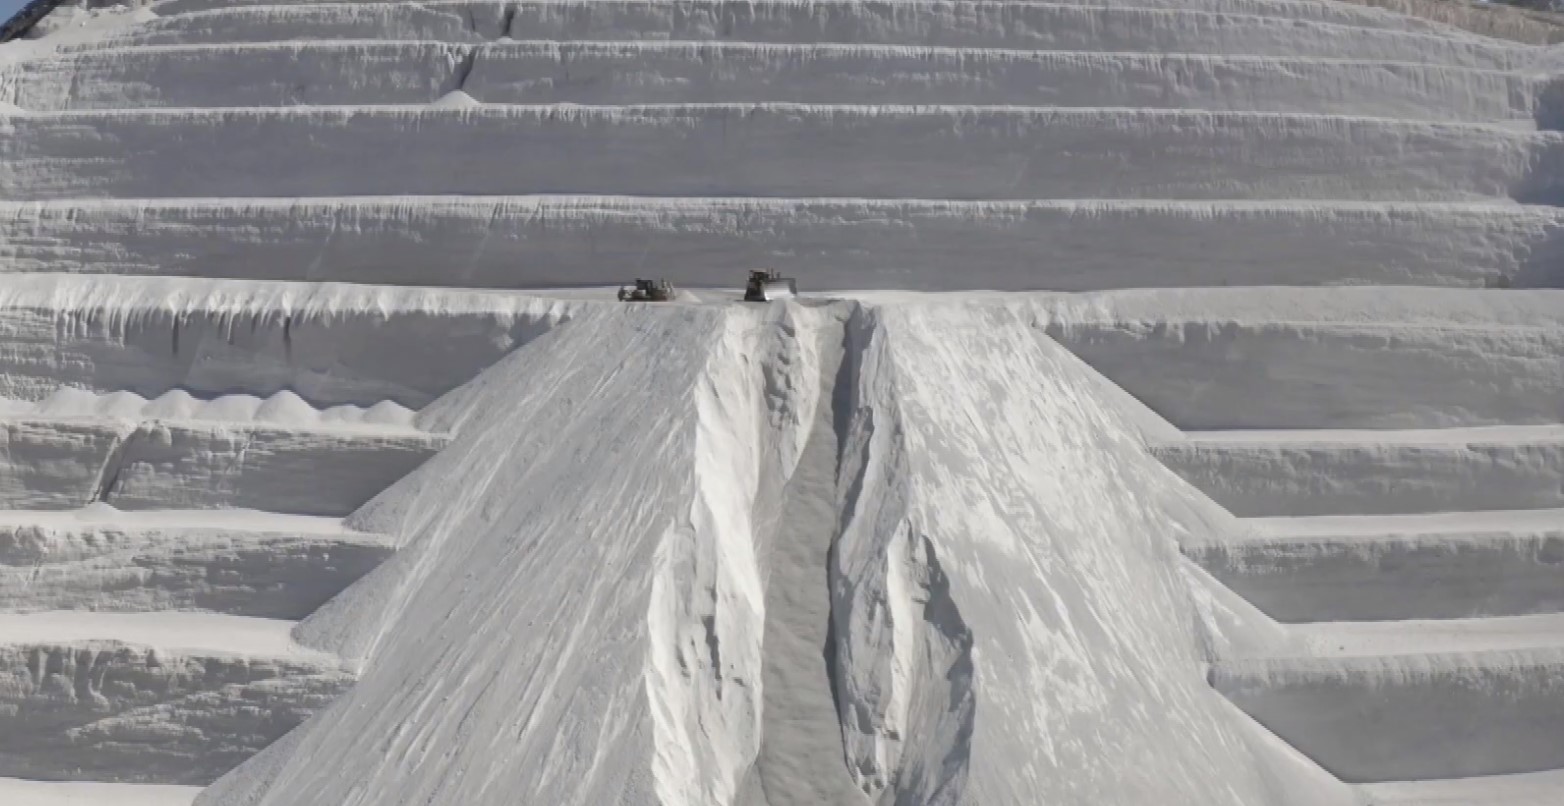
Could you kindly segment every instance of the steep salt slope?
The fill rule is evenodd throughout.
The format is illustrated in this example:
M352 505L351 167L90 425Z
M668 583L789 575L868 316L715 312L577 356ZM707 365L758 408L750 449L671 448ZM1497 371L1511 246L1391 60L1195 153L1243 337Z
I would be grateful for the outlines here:
M1086 802L1329 802L1328 793L1291 781L1278 787L1243 761L1252 754L1202 687L1194 637L1172 625L1193 619L1188 593L1168 556L1167 529L1198 529L1177 485L1154 465L1088 386L1073 361L1025 322L1001 313L957 309L885 309L863 348L849 465L863 476L846 503L850 519L836 549L832 618L839 641L838 670L850 762L870 792L894 791L896 802L998 803L1064 799ZM1120 485L1139 491L1135 499L1104 508ZM1074 741L1087 730L1095 736L1090 749ZM1149 712L1133 705L1149 698L1160 704ZM1121 607L1132 597L1151 606ZM1018 662L977 663L998 656Z
M482 802L505 798L570 803L726 800L754 751L760 669L761 589L748 509L758 468L725 452L748 450L759 429L758 385L726 386L722 400L708 369L714 351L737 348L743 332L717 309L662 308L628 318L611 309L585 314L514 354L426 413L430 421L457 427L465 443L411 476L362 517L411 536L403 552L312 627L316 635L370 629L368 637L338 636L345 650L374 648L381 676L297 738L272 787L257 801L245 793L247 779L233 776L203 796L209 802ZM422 727L396 728L411 712L359 703L422 702ZM729 372L743 377L738 354L728 353ZM332 760L335 771L301 762Z
M1206 803L1346 803L1344 792L1319 778L1267 779L1256 747L1203 682L1192 600L1174 563L1170 529L1199 529L1203 511L1185 504L1185 488L1145 455L1123 415L1104 409L1091 373L1021 317L1002 309L858 309L846 317L791 304L774 308L604 310L583 315L508 358L425 413L436 422L461 425L458 444L396 486L361 515L362 525L407 530L413 539L395 559L306 625L306 634L346 651L373 646L375 660L354 692L291 738L286 752L233 774L202 795L202 803L364 803L487 802L503 794L530 802L731 803L751 765L809 765L801 750L764 746L789 735L762 707L789 673L767 673L769 664L829 665L842 731L852 786L876 802L1006 803L1058 798L1130 803L1150 797ZM831 554L784 555L775 540L819 538L766 528L778 489L807 490L841 515L805 521L841 534ZM829 643L798 648L778 636L769 608L797 608L767 586L786 582L829 598ZM793 483L823 469L808 447L824 406L843 449L834 485ZM1114 508L1075 506L1124 485L1146 491ZM815 350L844 341L847 352L832 403L829 358ZM1125 608L1126 597L1157 606ZM1077 743L1089 730L1102 744Z

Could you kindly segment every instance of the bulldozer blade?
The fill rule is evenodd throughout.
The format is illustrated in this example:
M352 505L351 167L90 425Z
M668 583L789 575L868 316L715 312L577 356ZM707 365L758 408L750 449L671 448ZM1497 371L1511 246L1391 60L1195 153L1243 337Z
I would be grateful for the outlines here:
M761 289L763 298L766 302L796 297L797 293L796 281L789 279L784 280L768 281L763 284Z

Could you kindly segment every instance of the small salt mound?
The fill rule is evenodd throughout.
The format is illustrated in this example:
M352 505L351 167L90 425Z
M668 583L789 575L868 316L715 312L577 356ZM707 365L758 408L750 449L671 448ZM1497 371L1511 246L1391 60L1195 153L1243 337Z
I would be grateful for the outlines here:
M234 394L203 400L182 389L169 390L152 401L132 392L121 391L105 394L74 387L59 387L42 401L0 399L0 413L33 417L93 417L132 420L187 420L270 423L284 426L339 425L369 425L413 428L416 412L392 401L382 401L369 408L355 405L340 405L319 411L293 391L283 390L263 399L254 395Z
M79 510L68 514L77 520L86 521L112 521L121 517L120 510L105 502L95 501L89 503Z
M412 426L415 418L415 413L411 410L392 401L381 401L363 412L361 422L382 425Z
M328 408L320 412L320 421L324 423L373 425L403 427L412 427L415 415L413 411L391 401L383 401L367 409L353 405L341 405Z
M167 419L190 419L200 403L185 390L173 390L163 394L142 409L141 415L148 418Z
M64 416L76 416L99 413L98 409L102 402L98 395L88 390L71 387L63 387L56 390L34 407L34 414L53 417Z
M479 106L482 104L465 92L460 90L454 90L429 105L435 108L467 108Z
M117 391L97 398L93 401L91 410L95 414L102 416L126 418L139 418L148 404L147 399L138 394L126 391ZM93 393L83 390L84 395L91 397Z
M258 407L255 412L255 419L266 422L293 425L302 425L314 423L321 419L319 413L292 391L284 390L273 395Z
M197 405L189 416L193 419L243 422L255 420L263 404L261 399L252 395L225 395Z
M362 422L364 418L364 408L357 406L345 404L326 408L319 413L321 422L333 424L354 423Z

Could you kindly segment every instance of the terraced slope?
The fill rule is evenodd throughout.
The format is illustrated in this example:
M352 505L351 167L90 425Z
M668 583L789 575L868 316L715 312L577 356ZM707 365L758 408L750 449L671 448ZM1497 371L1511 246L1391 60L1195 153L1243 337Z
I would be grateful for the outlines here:
M413 428L410 411L388 401L367 408L346 404L320 411L289 391L258 398L254 384L208 398L170 389L153 400L104 384L134 364L144 389L159 382L144 371L161 362L198 360L212 334L201 326L213 310L187 311L195 327L164 329L158 344L136 344L141 315L130 302L112 316L88 306L22 307L18 288L0 312L8 337L3 358L11 398L0 418L5 436L0 461L0 505L5 523L0 591L4 663L18 684L6 690L4 775L36 779L203 785L284 734L350 684L356 664L294 643L288 631L305 615L382 561L395 546L388 538L345 528L339 520L440 448L444 438ZM53 364L75 349L77 377L62 377ZM48 346L52 363L40 366L37 349ZM51 319L52 339L33 328ZM158 313L173 313L173 300L163 300Z
M1545 775L1525 784L1509 775L1555 771L1564 757L1552 711L1560 696L1550 671L1561 644L1555 534L1560 524L1561 412L1553 385L1563 355L1559 292L1397 291L1394 299L1377 289L1196 292L1154 298L1142 293L1105 296L1095 305L1063 302L1050 332L1186 431L1153 446L1160 459L1240 520L1232 527L1186 538L1185 553L1270 616L1288 625L1300 642L1281 655L1241 652L1214 665L1212 684L1270 729L1346 782L1378 782L1363 791L1372 802L1532 803L1552 792ZM1265 389L1249 391L1258 372L1271 380Z
M1022 289L1365 282L1472 286L1503 275L1519 286L1556 283L1553 206L1555 196L1552 86L1534 50L1445 32L1376 12L1303 3L1171 4L1147 9L1017 3L551 3L364 3L169 7L162 18L9 70L5 100L35 113L15 119L0 184L10 205L0 218L7 261L32 270L526 287L622 282L625 264L679 266L686 285L731 284L732 265L767 262L807 277L814 288ZM1200 236L1222 230L1225 248L1213 250ZM1269 45L1252 28L1278 29Z
M1552 54L1345 4L1279 0L1142 0L1126 5L905 0L490 0L337 3L168 0L145 19L15 60L0 48L0 435L0 649L18 678L0 735L48 738L0 751L0 777L118 784L102 798L195 796L143 785L212 783L201 803L1066 803L1535 803L1564 767L1556 534L1564 473L1564 254L1564 124ZM747 265L773 265L843 302L752 308L717 305ZM617 306L596 290L642 272L700 290L675 306ZM955 305L887 291L1097 292L1040 296L964 294ZM243 763L323 706L327 712Z
M555 304L433 292L404 295L416 307L399 312L381 292L281 284L204 283L196 280L146 282L13 276L0 300L3 448L0 461L0 649L19 684L8 690L0 775L39 782L0 782L0 792L25 802L188 802L196 790L285 734L352 684L359 660L303 646L289 635L296 624L395 553L397 538L353 528L342 519L447 444L448 435L417 427L413 410L470 376L512 346L548 329L562 314Z

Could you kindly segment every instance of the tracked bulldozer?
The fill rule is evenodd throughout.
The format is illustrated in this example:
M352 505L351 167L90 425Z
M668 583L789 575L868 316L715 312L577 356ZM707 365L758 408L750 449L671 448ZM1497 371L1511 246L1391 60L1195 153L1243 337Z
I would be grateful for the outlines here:
M671 282L663 279L655 280L649 280L637 278L632 286L621 287L618 293L618 300L623 301L668 301L674 298L675 290Z
M744 300L752 302L766 302L794 297L797 295L796 279L783 277L779 271L763 269L750 271L749 279L745 289Z

